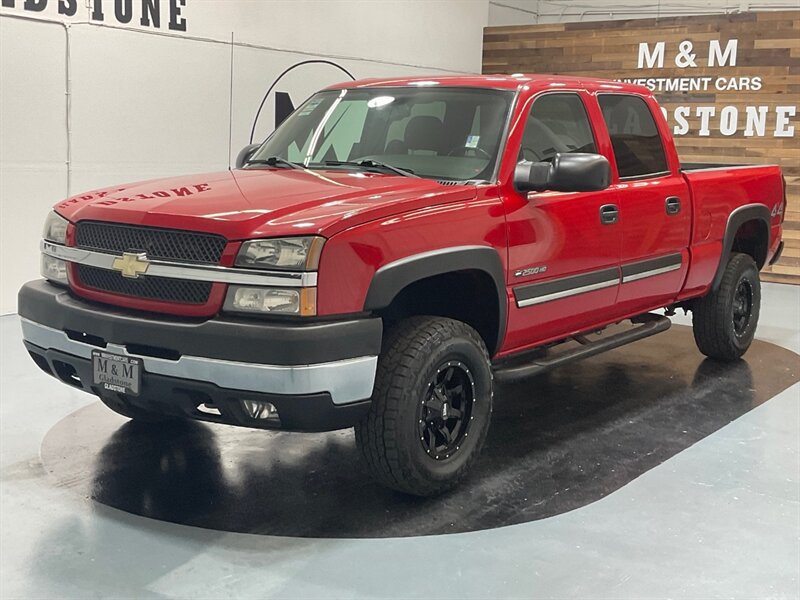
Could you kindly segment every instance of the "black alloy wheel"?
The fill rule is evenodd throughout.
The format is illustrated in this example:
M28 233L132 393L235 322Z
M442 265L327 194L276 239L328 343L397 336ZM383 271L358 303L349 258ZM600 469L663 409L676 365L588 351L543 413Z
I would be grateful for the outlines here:
M759 317L761 293L758 266L752 257L743 253L734 253L726 265L720 284L716 290L710 290L706 296L696 299L692 305L694 337L699 350L708 357L725 361L732 361L741 357L747 350L753 341Z
M748 280L743 278L739 281L734 295L732 316L734 331L737 337L742 337L746 332L749 325L752 312L753 302L753 289L751 284Z
M463 322L438 316L413 316L388 327L383 341L369 413L355 427L356 441L367 469L374 479L392 489L419 496L431 496L447 492L466 476L479 454L485 440L491 417L493 396L491 363L484 341L475 329Z
M421 401L418 411L418 415L420 440L427 454L435 460L441 460L449 458L459 450L462 443L469 434L470 423L473 419L472 408L476 400L474 378L465 364L459 361L448 361L438 368L436 374L429 383L426 397Z

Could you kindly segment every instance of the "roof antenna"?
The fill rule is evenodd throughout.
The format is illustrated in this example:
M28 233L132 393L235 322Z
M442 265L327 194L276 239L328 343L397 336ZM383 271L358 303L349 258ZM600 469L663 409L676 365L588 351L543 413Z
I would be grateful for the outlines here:
M229 172L231 169L232 143L232 130L233 108L233 90L234 68L234 32L231 32L231 43L230 66L230 85L229 108Z

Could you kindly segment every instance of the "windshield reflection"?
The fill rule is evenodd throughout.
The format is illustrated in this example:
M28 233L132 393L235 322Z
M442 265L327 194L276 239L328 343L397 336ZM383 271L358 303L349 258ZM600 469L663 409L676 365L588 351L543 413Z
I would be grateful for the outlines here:
M404 176L415 176L454 181L486 181L493 178L503 133L513 97L513 91L476 88L387 88L330 90L317 93L295 111L252 156L249 164L288 168L301 165L310 169L357 169Z

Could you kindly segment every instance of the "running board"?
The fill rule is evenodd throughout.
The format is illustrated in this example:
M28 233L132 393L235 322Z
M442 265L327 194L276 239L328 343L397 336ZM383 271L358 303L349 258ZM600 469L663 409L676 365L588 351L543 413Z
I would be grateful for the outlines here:
M568 363L584 359L654 335L665 331L671 327L671 320L665 316L648 313L630 319L637 327L610 336L596 341L590 341L582 336L574 336L575 340L582 344L581 346L552 357L544 357L522 364L497 367L494 372L495 380L499 382L508 382L537 375Z

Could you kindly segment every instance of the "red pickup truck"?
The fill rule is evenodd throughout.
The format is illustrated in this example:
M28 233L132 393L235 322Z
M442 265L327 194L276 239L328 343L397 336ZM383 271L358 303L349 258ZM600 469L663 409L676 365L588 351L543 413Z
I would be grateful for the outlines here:
M477 458L490 422L494 382L525 377L665 330L676 307L691 311L699 351L719 360L737 360L752 342L759 314L759 270L779 257L786 188L778 166L680 164L667 124L653 96L643 87L581 78L517 75L364 80L335 85L314 95L285 120L263 144L245 147L234 170L129 184L78 195L59 203L47 219L41 246L43 279L26 284L18 295L25 345L39 367L62 381L96 395L115 412L144 422L188 418L266 429L321 431L353 426L367 469L383 484L412 494L433 495L454 486Z

